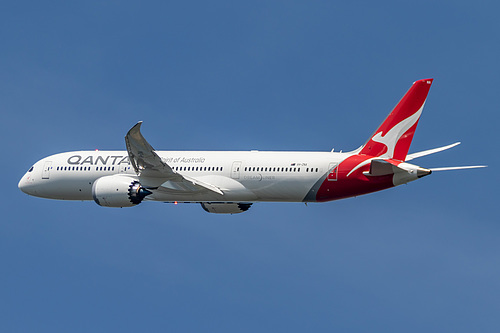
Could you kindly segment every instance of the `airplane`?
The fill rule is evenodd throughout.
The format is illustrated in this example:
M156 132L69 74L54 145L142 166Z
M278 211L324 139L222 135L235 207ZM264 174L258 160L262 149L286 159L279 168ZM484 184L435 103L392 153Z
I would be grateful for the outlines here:
M144 201L158 201L168 203L200 203L203 209L209 213L234 214L246 211L256 202L324 202L358 196L390 188L416 180L437 171L480 168L484 165L427 169L407 162L457 146L460 142L416 153L408 154L409 149L433 79L423 79L415 82L366 143L356 150L348 152L307 152L253 151L157 151L146 141L141 132L142 121L132 127L125 136L127 151L78 151L59 153L42 159L34 164L19 182L18 186L24 193L38 197L63 200L94 200L98 205L106 207L127 207L136 206Z

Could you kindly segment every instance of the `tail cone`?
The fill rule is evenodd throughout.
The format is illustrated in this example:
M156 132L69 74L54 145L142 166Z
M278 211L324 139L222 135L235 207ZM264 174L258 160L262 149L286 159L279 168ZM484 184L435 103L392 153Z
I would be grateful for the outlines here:
M417 176L418 178L422 178L423 177L431 174L432 172L431 170L423 168L419 168L418 170L417 168Z

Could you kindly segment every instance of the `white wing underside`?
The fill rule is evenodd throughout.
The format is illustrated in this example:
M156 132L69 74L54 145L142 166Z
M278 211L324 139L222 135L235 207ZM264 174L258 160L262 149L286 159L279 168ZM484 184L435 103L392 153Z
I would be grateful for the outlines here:
M432 149L407 155L405 161L409 161L414 159L432 154L446 150L454 147L460 144L461 144L461 142L457 142L452 144L442 147ZM459 170L468 169L483 168L488 166L481 165L477 165L475 166L461 166L447 167L431 168L428 170L435 171L442 171Z
M442 171L459 170L467 169L484 168L488 166L483 165L478 165L476 166L466 166L448 167L430 168L431 171Z
M162 159L155 151L153 147L145 140L140 131L142 121L131 128L125 137L126 145L130 161L140 180L141 184L147 188L159 188L165 191L172 192L193 193L203 191L211 191L223 195L223 193L218 187L178 173L176 172L166 163Z
M461 142L457 142L446 146L428 150L420 152L409 154L407 156L405 160L405 161L409 161L414 159L417 158L425 156L439 152L452 148L460 144L461 144Z

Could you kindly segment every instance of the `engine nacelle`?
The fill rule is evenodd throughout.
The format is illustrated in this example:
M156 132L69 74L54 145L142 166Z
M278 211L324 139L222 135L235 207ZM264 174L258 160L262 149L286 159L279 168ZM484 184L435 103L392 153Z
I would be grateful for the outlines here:
M210 203L204 202L206 203L201 203L202 208L206 211L210 213L225 214L235 214L244 212L248 210L253 203L223 203L225 202L219 203Z
M98 205L108 207L130 207L138 204L148 195L153 193L142 187L136 178L124 175L114 175L110 176L105 176L98 179L94 182L92 189L92 193L94 200Z

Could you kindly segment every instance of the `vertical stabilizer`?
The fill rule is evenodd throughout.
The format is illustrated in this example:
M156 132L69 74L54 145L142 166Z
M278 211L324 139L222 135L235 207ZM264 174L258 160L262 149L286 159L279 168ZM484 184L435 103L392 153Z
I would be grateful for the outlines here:
M389 158L404 161L408 152L413 137L433 79L424 79L415 82L384 121L361 149L360 154L363 154L375 157Z

